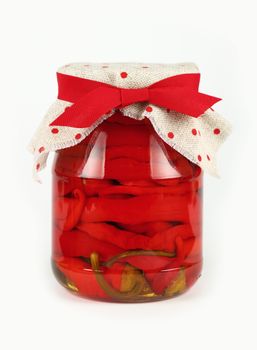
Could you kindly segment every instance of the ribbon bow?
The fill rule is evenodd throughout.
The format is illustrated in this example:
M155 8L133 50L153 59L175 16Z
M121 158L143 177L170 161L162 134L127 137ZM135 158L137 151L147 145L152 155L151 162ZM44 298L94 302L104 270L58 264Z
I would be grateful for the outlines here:
M59 99L74 103L68 108L49 125L54 126L66 126L80 128L84 128L89 127L97 121L100 117L117 108L122 108L135 103L142 102L147 102L154 105L165 108L196 118L222 99L198 92L200 77L199 73L177 75L159 81L147 87L134 89L120 88L108 84L86 79L68 75L57 73L58 85L59 89L58 98Z

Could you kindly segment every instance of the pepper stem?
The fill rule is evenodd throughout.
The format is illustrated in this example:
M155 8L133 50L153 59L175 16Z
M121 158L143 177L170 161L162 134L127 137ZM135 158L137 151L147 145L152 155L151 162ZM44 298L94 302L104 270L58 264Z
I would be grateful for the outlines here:
M143 287L142 284L137 281L132 288L132 289L126 292L121 292L115 289L107 282L101 269L100 268L99 256L97 252L92 252L90 256L91 265L97 281L98 283L101 287L106 293L108 295L117 300L131 299L131 297L138 295Z
M171 258L176 257L176 253L174 252L169 252L158 250L128 250L130 251L126 251L114 256L102 264L107 267L111 267L116 261L130 256L162 256Z

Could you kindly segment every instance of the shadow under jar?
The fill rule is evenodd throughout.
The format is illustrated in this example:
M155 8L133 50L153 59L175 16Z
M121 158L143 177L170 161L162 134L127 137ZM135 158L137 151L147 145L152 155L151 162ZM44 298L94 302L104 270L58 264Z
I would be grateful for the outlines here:
M106 120L78 145L57 151L53 168L53 243L52 262L53 270L58 281L69 290L78 295L100 300L123 302L136 302L160 300L173 297L186 291L200 276L202 263L201 233L202 229L202 173L201 169L165 143L156 133L148 119L139 121L123 116L118 112Z

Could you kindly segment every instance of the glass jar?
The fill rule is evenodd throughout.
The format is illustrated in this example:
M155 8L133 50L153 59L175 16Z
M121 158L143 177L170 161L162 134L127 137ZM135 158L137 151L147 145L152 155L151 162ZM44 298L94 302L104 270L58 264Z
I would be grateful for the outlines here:
M165 143L156 133L148 119L140 120L125 117L118 112L97 127L92 133L76 146L57 151L53 168L53 245L52 262L53 270L58 281L69 290L81 296L101 300L121 302L136 302L166 299L183 293L195 282L201 273L202 259L202 173L201 169Z

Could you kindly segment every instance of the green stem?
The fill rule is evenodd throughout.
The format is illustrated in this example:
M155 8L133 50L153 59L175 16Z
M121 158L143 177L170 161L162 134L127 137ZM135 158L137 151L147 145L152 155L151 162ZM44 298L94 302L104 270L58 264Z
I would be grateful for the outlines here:
M130 256L162 256L172 258L176 257L176 253L174 252L169 252L158 250L130 250L121 253L115 256L114 256L102 264L107 267L111 267L116 261Z
M106 280L102 271L100 268L99 256L97 252L92 252L90 256L91 265L97 281L98 283L101 287L106 293L108 295L115 299L119 300L130 299L134 296L138 295L141 291L142 287L141 283L135 283L135 284L131 290L127 292L120 292L112 287Z

